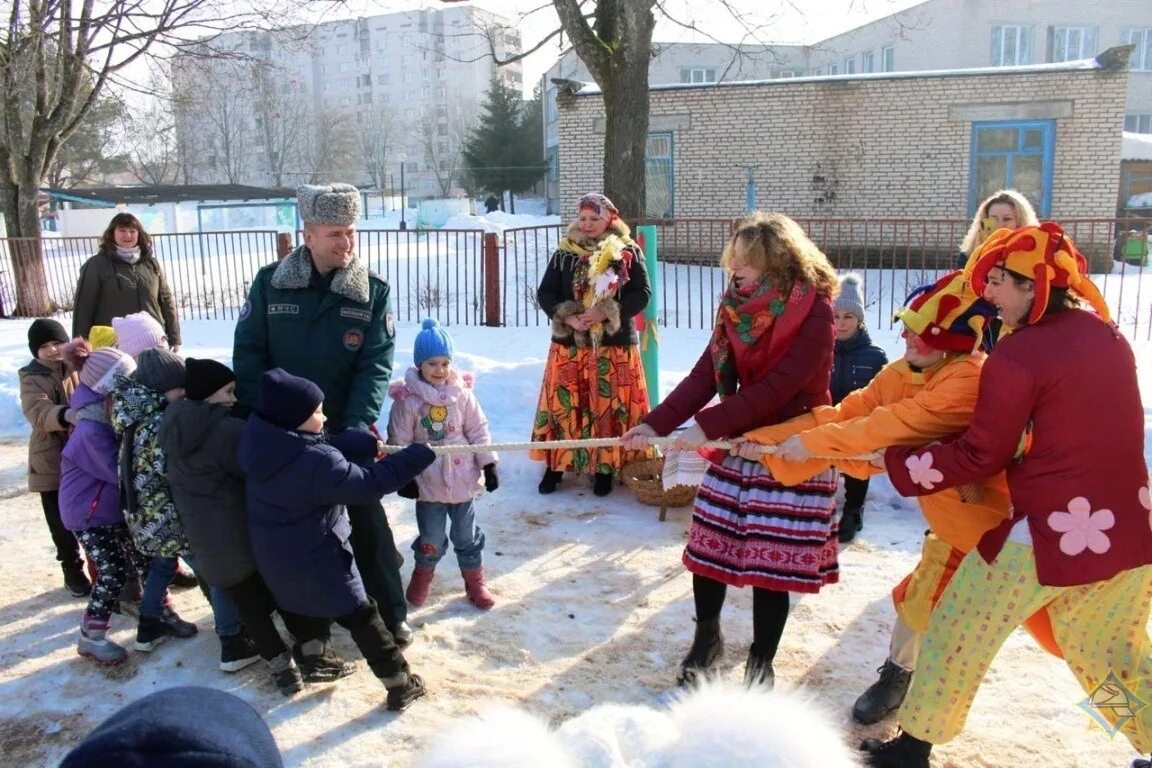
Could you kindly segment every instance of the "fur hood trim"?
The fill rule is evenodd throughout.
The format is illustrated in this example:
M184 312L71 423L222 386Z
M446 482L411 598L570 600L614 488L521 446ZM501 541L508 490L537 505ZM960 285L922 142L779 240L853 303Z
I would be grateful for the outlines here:
M274 271L271 281L273 287L283 290L306 289L310 286L313 267L312 257L308 246L301 244L283 259ZM369 272L356 255L347 266L337 270L330 285L331 292L361 303L368 303L370 297Z

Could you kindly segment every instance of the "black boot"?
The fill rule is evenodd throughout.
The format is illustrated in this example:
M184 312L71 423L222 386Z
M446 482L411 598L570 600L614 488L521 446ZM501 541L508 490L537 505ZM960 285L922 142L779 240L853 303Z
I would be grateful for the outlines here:
M897 737L886 742L871 738L864 740L860 747L860 751L866 754L865 763L872 768L930 768L930 755L933 744L915 738L906 733L902 733Z
M1152 757L1147 759L1143 758L1138 758L1132 761L1130 768L1152 768Z
M720 628L719 617L704 621L697 621L694 640L689 652L683 660L678 678L678 683L687 686L695 686L707 671L723 654L723 638Z
M750 648L746 664L744 679L745 685L750 688L757 687L762 687L768 690L773 690L775 678L772 663L773 659L757 651L755 643Z
M70 592L73 597L80 598L88 596L93 586L84 572L82 563L70 564L62 564L65 588Z
M854 540L855 536L863 527L862 521L863 509L862 507L845 507L839 524L838 539L840 543L849 543Z
M554 492L563 476L563 472L551 470L550 468L546 468L544 475L538 487L539 494L550 494Z
M425 695L426 691L422 678L416 674L406 673L401 673L391 678L381 678L387 689L387 709L391 711L402 711L419 698Z
M602 497L609 495L613 489L614 478L612 473L597 472L594 476L593 492L595 496Z
M414 632L410 624L406 621L402 621L398 624L394 625L388 625L388 630L392 635L398 647L404 649L410 646L414 639Z
M852 712L853 717L857 722L868 725L881 721L899 708L903 701L910 686L913 671L904 669L887 659L879 670L879 679L874 683L856 700Z
M292 654L299 667L303 680L309 682L331 682L350 675L356 671L355 664L343 661L326 641L317 639L293 645Z

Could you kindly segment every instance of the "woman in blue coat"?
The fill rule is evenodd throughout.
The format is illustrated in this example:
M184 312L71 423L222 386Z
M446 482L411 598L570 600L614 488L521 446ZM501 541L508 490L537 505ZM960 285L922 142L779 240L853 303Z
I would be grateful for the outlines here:
M861 275L849 273L840 278L840 292L833 307L836 337L830 387L833 405L837 404L850 393L867 385L888 362L885 352L873 343L864 325L864 307ZM863 507L870 480L844 475L845 492L843 512L840 519L838 538L841 543L851 542L863 525Z
M371 503L409 483L435 459L426 445L416 444L376 463L377 439L370 432L346 430L328 442L324 429L323 394L316 384L277 368L262 374L257 413L248 420L241 440L239 461L247 477L246 492L249 530L253 553L261 574L279 606L296 614L333 619L348 630L373 672L386 686L388 710L401 710L425 693L421 678L408 672L408 665L379 614L375 603L367 597L349 542L351 529L345 505Z

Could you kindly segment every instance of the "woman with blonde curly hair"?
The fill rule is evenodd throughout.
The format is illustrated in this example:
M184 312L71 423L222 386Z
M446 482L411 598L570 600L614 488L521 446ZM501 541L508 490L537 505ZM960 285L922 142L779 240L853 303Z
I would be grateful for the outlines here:
M965 236L960 245L960 252L956 257L958 263L954 264L955 268L962 269L970 256L995 230L1004 228L1013 229L1023 226L1034 226L1040 223L1033 207L1024 195L1013 189L1001 189L981 202Z
M651 294L642 253L614 204L601 193L589 193L579 199L578 216L552 257L537 289L538 303L551 320L552 334L531 440L538 441L619 437L648 413L649 403L633 318L647 307ZM613 446L604 448L536 449L529 452L530 459L547 463L538 490L544 495L555 491L565 472L594 475L593 494L603 497L611 492L616 473L628 462L644 455Z
M672 448L696 451L705 441L736 437L754 428L777 424L830 402L829 387L834 341L832 300L838 288L837 276L826 258L794 221L783 215L757 212L738 223L720 262L732 277L720 304L710 342L690 374L639 425L624 435L625 448L644 448L651 437L668 434L692 417L696 424L679 435ZM838 579L838 547L833 519L837 472L831 468L792 488L779 483L763 464L719 451L706 452L711 462L695 500L692 525L682 562L693 575L696 620L695 641L681 665L680 682L691 685L722 655L720 615L728 586L753 587L753 639L745 671L745 682L771 686L774 681L773 661L788 616L790 592L814 593ZM708 405L717 394L720 404Z

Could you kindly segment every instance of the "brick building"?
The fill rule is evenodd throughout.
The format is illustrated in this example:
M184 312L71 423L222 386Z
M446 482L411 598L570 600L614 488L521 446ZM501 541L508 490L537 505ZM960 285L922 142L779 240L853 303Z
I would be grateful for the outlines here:
M754 182L758 208L784 211L798 217L874 217L961 218L970 215L979 200L1010 180L1031 198L1043 216L1064 217L1114 216L1131 47L1108 49L1092 60L1028 66L946 71L898 72L651 87L650 135L667 141L668 172L649 186L649 213L667 213L679 217L735 215L745 210L749 176ZM605 116L599 89L587 87L559 98L560 201L571 201L589 189L600 189Z

